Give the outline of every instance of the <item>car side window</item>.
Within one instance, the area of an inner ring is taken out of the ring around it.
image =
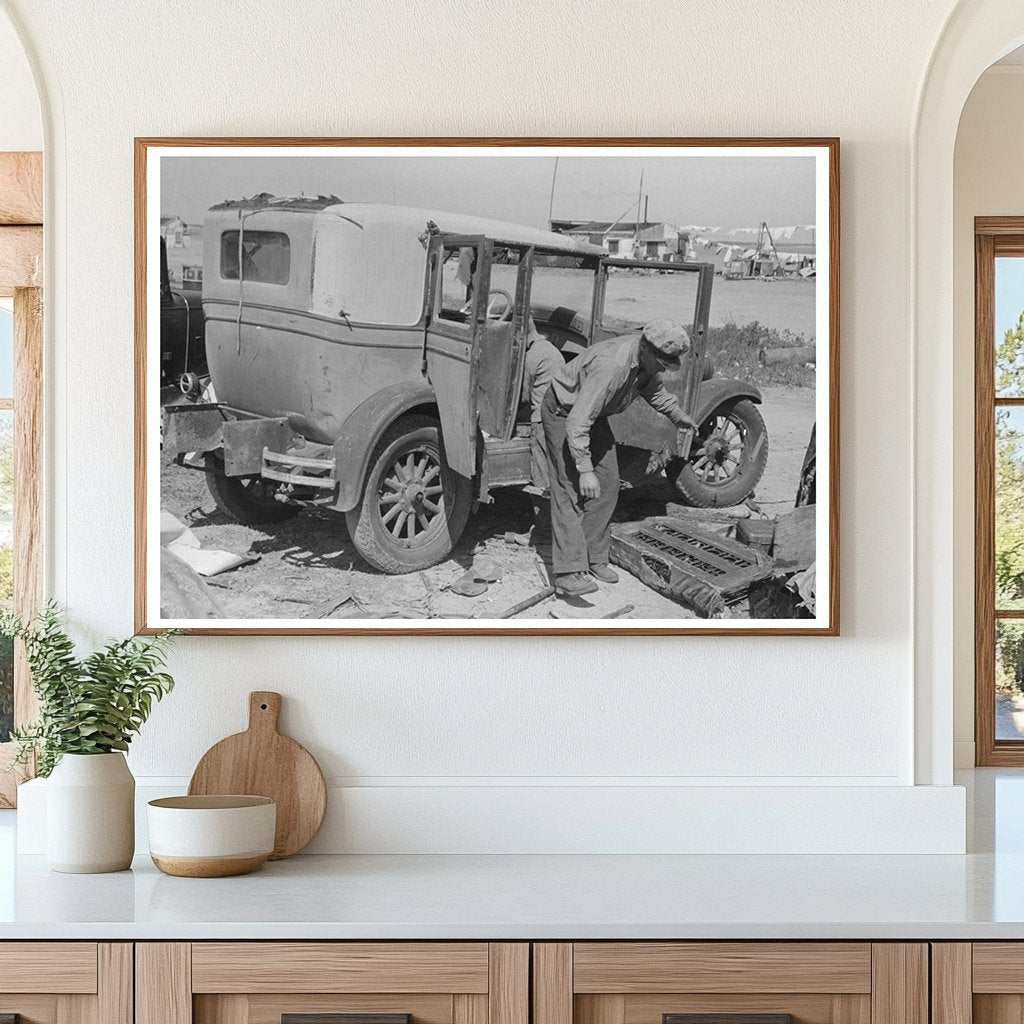
[[[478,250],[471,246],[445,246],[442,252],[442,261],[437,284],[438,291],[435,304],[435,318],[446,322],[467,325],[471,322],[473,299],[474,277],[477,268]]]
[[[288,284],[290,272],[290,240],[284,232],[245,230],[242,239],[243,281],[284,285]],[[222,232],[220,256],[221,278],[236,281],[239,277],[239,234],[238,229]]]

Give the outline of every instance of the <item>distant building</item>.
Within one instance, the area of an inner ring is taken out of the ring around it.
[[[193,239],[197,234],[201,234],[202,225],[190,225],[177,216],[161,217],[160,228],[161,234],[166,240],[168,249],[175,248],[187,248],[191,247]]]
[[[739,278],[789,276],[813,277],[816,270],[816,229],[814,225],[802,225],[771,227],[764,224],[756,228],[733,228],[694,226],[688,228],[699,260],[713,262],[717,271],[727,277]]]
[[[622,258],[665,261],[686,259],[689,246],[690,233],[669,222],[611,222],[568,220],[551,220],[550,225],[552,230],[578,240],[602,246],[608,254]]]
[[[160,223],[160,231],[167,244],[168,271],[171,283],[177,287],[201,289],[202,276],[203,247],[202,224],[188,224],[178,215],[161,216]]]

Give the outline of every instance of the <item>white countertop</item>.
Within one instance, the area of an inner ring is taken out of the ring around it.
[[[14,857],[14,812],[0,812],[0,939],[61,938],[116,939],[678,939],[1024,939],[1024,772],[977,771],[960,779],[968,787],[971,854],[962,856],[307,856],[270,864],[252,875],[229,879],[189,880],[162,875],[147,858],[137,858],[133,870],[109,875],[61,875],[49,871],[42,856]]]
[[[223,880],[190,880],[161,875],[150,863],[138,859],[133,871],[101,876],[58,875],[48,870],[42,857],[21,857],[11,892],[0,889],[0,938],[215,939],[592,939],[607,938],[694,939],[1024,938],[1024,856],[967,856],[822,857],[472,856],[301,857],[268,865],[253,875]]]

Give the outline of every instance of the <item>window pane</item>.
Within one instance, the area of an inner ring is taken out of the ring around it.
[[[995,261],[995,388],[998,397],[1024,397],[1024,257],[997,257]]]
[[[0,410],[0,606],[10,607],[13,596],[13,413],[9,410]],[[7,741],[13,722],[13,645],[9,640],[0,639],[0,742]]]
[[[603,326],[613,329],[628,329],[658,317],[667,317],[680,323],[689,331],[694,323],[699,275],[693,271],[680,271],[621,268],[609,268],[602,317]]]
[[[550,332],[556,327],[562,327],[581,335],[589,335],[596,278],[594,260],[561,255],[537,254],[535,258],[530,297],[532,316],[557,345],[559,340]]]
[[[243,240],[243,276],[246,281],[284,285],[288,283],[290,270],[290,243],[286,234],[280,232],[245,230]],[[228,231],[221,234],[221,276],[226,279],[238,280],[238,231]]]
[[[7,398],[13,397],[13,314],[11,310],[0,306],[0,397]]]
[[[1024,609],[1024,408],[1013,407],[996,409],[995,437],[995,608],[1000,609]]]
[[[437,305],[436,316],[445,321],[468,325],[472,308],[474,280],[477,270],[477,250],[471,246],[460,247],[456,246],[443,248],[441,272],[438,285],[440,292]]]
[[[1024,740],[1024,624],[1019,620],[996,620],[996,705],[996,740]]]

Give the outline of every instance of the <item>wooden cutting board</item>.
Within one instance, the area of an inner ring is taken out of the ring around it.
[[[247,730],[227,737],[216,744],[201,758],[193,774],[188,791],[190,795],[235,794],[267,796],[275,800],[277,807],[275,846],[271,859],[279,859],[293,855],[307,846],[320,828],[326,809],[326,789],[322,772],[312,755],[296,741],[277,732],[282,702],[281,694],[259,690],[249,694],[249,724]]]

